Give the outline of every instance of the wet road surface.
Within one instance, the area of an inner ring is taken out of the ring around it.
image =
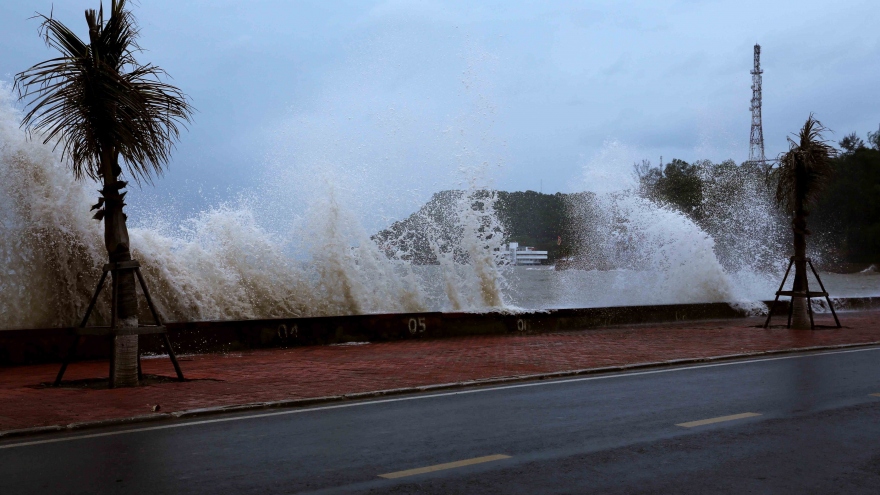
[[[0,442],[0,493],[179,494],[200,493],[838,493],[880,493],[880,347],[660,369],[382,399],[295,410],[281,410],[86,432],[74,435],[31,437]]]

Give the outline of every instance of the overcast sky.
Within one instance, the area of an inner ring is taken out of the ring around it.
[[[369,206],[400,196],[386,212],[392,216],[408,210],[440,189],[454,187],[470,176],[503,190],[602,191],[624,187],[634,160],[744,160],[748,157],[751,46],[761,43],[764,74],[764,132],[768,157],[785,149],[785,135],[798,129],[811,111],[839,137],[856,130],[862,136],[880,124],[880,34],[876,2],[866,1],[566,1],[308,1],[143,0],[132,6],[142,28],[140,59],[163,66],[198,109],[193,126],[183,136],[166,175],[142,197],[176,197],[198,208],[258,187],[277,176],[282,183],[307,182],[324,170],[349,178],[348,190],[362,188],[383,191]],[[0,0],[0,80],[11,81],[15,73],[54,55],[38,37],[34,12],[50,13],[86,38],[83,10],[98,6],[96,0]]]

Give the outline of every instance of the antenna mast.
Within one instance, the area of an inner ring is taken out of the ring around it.
[[[753,93],[750,109],[752,113],[751,124],[749,162],[762,164],[766,163],[762,125],[762,70],[760,66],[760,56],[761,48],[759,44],[754,45],[754,67],[751,72],[752,76],[752,89]]]

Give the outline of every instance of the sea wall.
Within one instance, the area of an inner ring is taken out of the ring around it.
[[[522,334],[579,330],[612,326],[693,320],[744,318],[755,313],[726,303],[691,304],[565,309],[520,313],[444,313],[438,312],[356,315],[348,316],[188,322],[167,324],[171,340],[178,354],[229,352],[251,349],[336,344],[350,342],[377,342],[394,340],[444,338],[477,335]],[[72,328],[0,330],[0,366],[52,362],[60,362],[73,340]],[[107,338],[87,337],[77,351],[78,359],[100,359],[109,357],[109,342]],[[844,312],[841,318],[844,325],[846,321],[845,311],[880,309],[880,297],[869,298],[849,298],[835,300],[835,309]],[[143,352],[149,354],[165,353],[158,336],[141,336]],[[788,302],[780,301],[774,312],[774,324],[784,324]],[[830,313],[817,313],[817,324],[832,324]]]

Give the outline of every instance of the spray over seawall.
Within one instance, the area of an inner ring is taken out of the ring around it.
[[[340,202],[332,179],[327,179],[323,189],[288,236],[267,231],[249,206],[222,207],[203,212],[176,225],[162,219],[152,219],[151,225],[130,228],[134,258],[139,259],[160,313],[170,321],[261,318],[439,310],[477,311],[505,307],[499,250],[500,235],[490,236],[485,227],[495,221],[476,191],[467,191],[449,217],[461,230],[461,248],[470,256],[433,267],[417,267],[406,259],[405,253],[389,253],[365,231],[355,215]],[[75,325],[84,311],[106,259],[101,224],[90,217],[89,210],[97,185],[88,181],[77,182],[50,145],[41,145],[37,135],[30,140],[19,127],[20,115],[13,107],[7,90],[0,99],[0,293],[0,328],[31,328]],[[103,300],[96,309],[96,321],[107,321],[110,306]],[[440,296],[432,289],[438,277],[446,282]]]
[[[508,265],[503,254],[509,230],[499,219],[496,194],[489,188],[491,168],[470,143],[452,143],[463,151],[448,160],[458,171],[463,188],[439,192],[418,212],[375,235],[371,207],[407,191],[369,180],[320,158],[289,165],[280,158],[263,188],[235,204],[211,208],[182,221],[154,211],[151,218],[133,219],[130,235],[135,258],[140,260],[159,311],[169,321],[216,320],[396,312],[518,310],[522,308],[585,307],[729,301],[751,307],[772,294],[781,264],[786,228],[759,182],[735,166],[704,180],[702,214],[699,221],[631,190],[567,195],[575,252],[567,270],[532,272]],[[19,127],[20,117],[4,90],[0,106],[0,328],[69,326],[78,323],[106,260],[102,225],[89,216],[97,184],[76,180],[52,148],[28,137]],[[106,321],[110,310],[106,300],[97,307],[96,319]],[[305,207],[291,208],[291,197]]]
[[[758,302],[772,297],[784,263],[786,231],[785,220],[773,205],[771,195],[760,175],[743,167],[725,163],[716,166],[704,161],[701,166],[701,202],[690,216],[636,188],[610,193],[579,193],[569,197],[568,206],[577,248],[567,266],[572,267],[560,276],[557,285],[561,306],[608,306],[702,302],[727,302],[759,311],[764,307]]]
[[[71,174],[64,169],[51,149],[34,140],[28,140],[19,126],[20,116],[11,106],[9,91],[0,87],[0,328],[20,326],[45,327],[72,323],[84,310],[106,254],[103,248],[103,234],[97,223],[89,218],[90,199],[83,183],[73,183]],[[100,307],[99,313],[106,314],[106,307]]]

